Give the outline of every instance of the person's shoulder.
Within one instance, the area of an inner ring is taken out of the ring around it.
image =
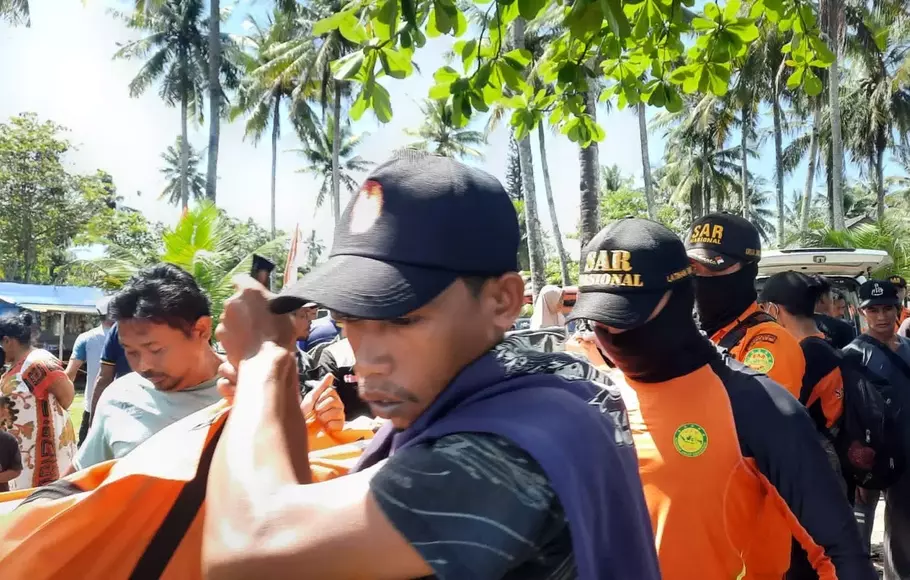
[[[25,364],[29,365],[37,363],[41,363],[48,365],[59,366],[60,362],[56,356],[44,349],[36,348],[31,351],[26,357]]]
[[[712,364],[712,370],[720,378],[726,389],[734,412],[734,418],[738,419],[741,415],[748,415],[752,412],[750,408],[754,406],[755,415],[793,412],[801,407],[800,403],[779,383],[766,375],[729,356],[725,356]]]
[[[759,323],[752,328],[747,339],[747,348],[753,344],[762,342],[770,344],[779,345],[785,348],[790,348],[799,349],[799,341],[788,331],[776,321],[768,320]]]
[[[15,436],[8,432],[4,430],[0,430],[0,446],[7,447],[13,447],[17,449],[19,445],[18,441]]]

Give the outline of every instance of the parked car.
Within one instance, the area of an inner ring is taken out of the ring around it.
[[[759,291],[767,277],[780,272],[792,271],[823,275],[846,300],[847,308],[845,319],[861,332],[865,331],[865,322],[859,312],[858,288],[865,281],[871,277],[872,273],[892,264],[892,259],[885,251],[865,249],[833,248],[803,248],[767,251],[763,252],[759,267],[759,275],[756,283]]]

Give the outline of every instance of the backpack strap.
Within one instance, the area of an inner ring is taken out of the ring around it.
[[[729,350],[739,344],[745,336],[749,329],[759,324],[769,322],[775,322],[774,317],[760,310],[751,314],[739,322],[719,341],[718,346],[726,350]]]
[[[215,448],[224,428],[224,420],[218,427],[202,453],[196,475],[184,485],[170,509],[139,559],[130,576],[130,580],[156,580],[161,577],[199,511],[205,498],[207,485],[207,480]]]
[[[866,334],[860,334],[856,340],[877,348],[882,351],[885,356],[889,359],[892,364],[896,367],[910,380],[910,366],[904,359],[885,344],[878,340]]]

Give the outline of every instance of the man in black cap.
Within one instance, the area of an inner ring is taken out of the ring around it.
[[[862,549],[849,506],[803,407],[771,380],[722,355],[698,330],[691,314],[695,299],[691,268],[682,242],[667,228],[650,220],[627,218],[605,228],[584,248],[577,303],[568,318],[591,320],[599,348],[623,376],[629,388],[624,391],[664,579],[720,580],[741,577],[782,578],[789,565],[791,531],[805,544],[823,548],[814,565],[825,578],[875,579],[875,571]],[[780,521],[784,527],[767,527]]]
[[[266,288],[271,288],[271,275],[275,267],[275,264],[266,258],[254,253],[252,259],[251,276]]]
[[[388,419],[352,474],[329,482],[309,485],[303,419],[295,410],[298,396],[287,345],[292,336],[287,317],[270,315],[267,292],[249,280],[238,282],[243,290],[228,301],[218,334],[230,361],[223,373],[236,380],[235,404],[210,469],[204,537],[204,566],[208,578],[290,577],[333,578],[347,577],[544,578],[558,575],[586,580],[617,579],[655,580],[660,576],[626,416],[619,393],[590,379],[604,377],[571,355],[523,350],[504,337],[522,308],[524,287],[516,261],[519,239],[517,216],[505,191],[494,177],[444,157],[405,151],[373,171],[338,222],[330,259],[270,302],[272,313],[288,312],[311,300],[336,313],[355,354],[360,396],[377,416]]]
[[[898,288],[888,280],[870,280],[861,285],[859,291],[861,311],[868,325],[867,331],[856,338],[844,351],[858,353],[871,373],[887,381],[891,386],[893,395],[897,400],[899,427],[902,434],[902,444],[905,454],[910,450],[910,417],[906,414],[910,406],[910,340],[896,334],[895,329],[900,303]],[[910,578],[910,473],[906,473],[899,481],[886,491],[884,555],[885,578],[890,579]],[[881,492],[859,488],[857,492],[855,508],[857,518],[863,530],[866,543],[870,543],[876,508]]]
[[[759,372],[766,374],[787,389],[794,397],[798,398],[805,369],[805,362],[798,342],[770,316],[760,310],[757,304],[755,284],[761,252],[760,236],[756,228],[744,218],[726,213],[715,213],[703,217],[693,223],[686,242],[687,253],[695,271],[695,291],[696,307],[701,328],[714,343],[728,350],[733,357]]]

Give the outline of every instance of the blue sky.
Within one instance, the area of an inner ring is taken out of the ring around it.
[[[118,44],[138,37],[107,12],[108,6],[128,7],[126,0],[32,0],[32,27],[12,29],[0,24],[0,120],[27,110],[70,128],[69,137],[76,147],[69,161],[75,171],[90,172],[100,168],[111,173],[127,204],[144,212],[150,219],[173,223],[179,216],[179,210],[157,199],[164,186],[159,170],[162,165],[160,155],[179,133],[179,110],[165,106],[154,88],[139,98],[130,98],[127,87],[141,63],[111,60]],[[232,215],[241,218],[251,217],[267,228],[269,217],[270,140],[265,138],[256,146],[243,139],[243,119],[222,123],[219,171],[218,203]],[[423,72],[404,80],[388,82],[395,118],[384,126],[368,113],[354,129],[367,134],[359,151],[362,157],[377,162],[411,141],[403,129],[420,125],[419,102],[426,96],[434,71],[444,64],[444,55],[452,39],[431,40],[415,59]],[[291,231],[298,222],[303,230],[315,228],[320,239],[330,245],[332,226],[328,205],[314,215],[313,204],[319,187],[315,178],[298,172],[304,161],[291,150],[301,147],[291,130],[285,130],[280,138],[277,185],[277,227]],[[559,134],[548,131],[547,152],[559,220],[563,232],[573,232],[577,225],[579,172],[577,146]],[[637,122],[632,110],[607,112],[601,109],[599,118],[608,135],[600,147],[601,165],[615,164],[641,182],[641,162]],[[500,178],[505,176],[508,136],[504,128],[491,134],[483,161],[475,163]],[[263,0],[221,0],[233,13],[226,27],[229,32],[243,34],[245,14],[264,15],[270,3]],[[750,169],[773,181],[773,140],[768,140],[759,159],[751,162]],[[661,134],[653,132],[649,143],[652,167],[660,166],[664,145]],[[536,162],[539,203],[543,228],[551,230],[539,166]],[[199,149],[207,145],[207,127],[190,125],[190,142]],[[804,187],[805,166],[787,179],[786,193]],[[534,135],[534,155],[540,152]],[[820,175],[816,191],[824,189]],[[482,129],[483,120],[477,120],[476,127]],[[567,249],[576,253],[571,240]],[[770,125],[769,114],[763,122]]]

